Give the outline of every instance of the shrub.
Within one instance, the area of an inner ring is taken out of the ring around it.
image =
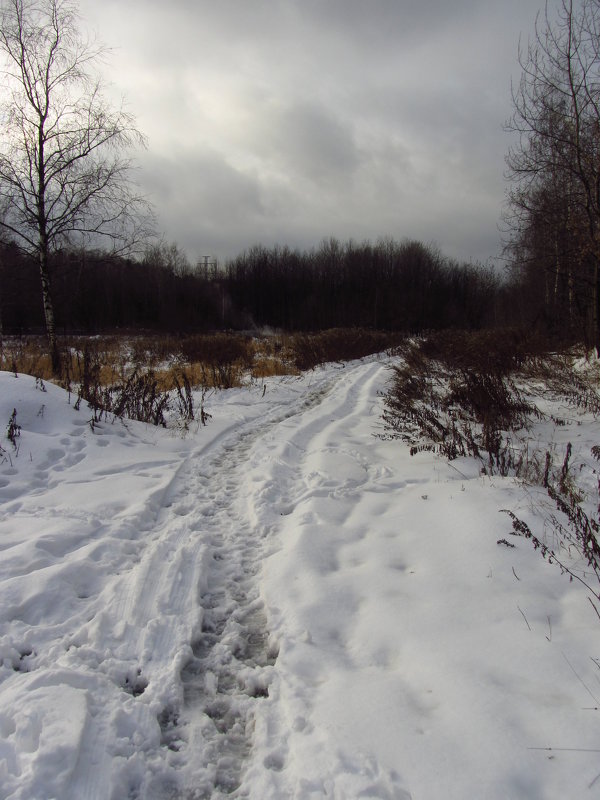
[[[213,335],[201,335],[188,337],[180,342],[180,351],[185,361],[193,365],[200,364],[201,385],[223,389],[227,389],[240,384],[243,374],[252,366],[254,355],[254,349],[250,338],[238,335],[217,334]]]
[[[584,369],[574,370],[572,358],[560,353],[544,353],[539,344],[514,334],[506,342],[487,332],[483,334],[437,334],[428,340],[407,342],[400,350],[402,363],[393,367],[393,379],[385,397],[384,420],[389,435],[407,440],[413,454],[422,450],[432,450],[452,459],[463,454],[481,459],[483,471],[504,475],[513,474],[544,487],[555,511],[543,510],[544,530],[553,530],[558,546],[552,546],[534,533],[526,523],[510,510],[505,510],[512,520],[512,533],[527,538],[549,563],[556,563],[571,579],[580,581],[591,593],[590,600],[600,619],[600,522],[596,513],[584,508],[583,495],[577,488],[572,472],[572,448],[569,444],[561,462],[555,463],[552,451],[528,453],[526,444],[521,450],[510,442],[510,433],[529,427],[532,419],[544,417],[518,384],[525,379],[536,386],[536,392],[544,393],[596,414],[600,412],[597,366],[589,365]],[[581,570],[568,554],[577,553],[585,566]],[[600,461],[600,446],[592,448],[592,456]],[[504,538],[498,543],[509,544]]]
[[[377,353],[396,346],[402,339],[401,335],[363,329],[332,329],[313,334],[298,334],[292,337],[291,345],[295,366],[300,370],[312,369],[316,366],[323,363],[348,361]]]
[[[526,523],[510,510],[503,509],[503,513],[507,513],[512,521],[512,535],[527,538],[550,564],[555,563],[560,569],[562,574],[568,575],[571,581],[577,580],[590,592],[594,599],[589,598],[596,613],[600,617],[597,603],[600,603],[600,545],[598,540],[600,533],[600,522],[596,514],[588,514],[581,505],[581,496],[569,478],[569,463],[571,455],[571,445],[569,442],[561,469],[553,478],[549,476],[550,454],[546,457],[545,488],[557,511],[550,514],[545,521],[544,528],[551,527],[558,542],[559,547],[552,547],[534,533]],[[579,554],[585,565],[582,570],[577,569],[572,560],[567,558],[563,553],[572,554],[573,550]]]
[[[17,414],[16,409],[13,409],[7,428],[7,437],[13,446],[16,452],[18,449],[17,438],[20,437],[21,431],[21,426],[16,422]]]
[[[155,374],[151,371],[141,373],[136,370],[124,383],[111,387],[106,396],[109,400],[109,406],[107,410],[119,417],[124,417],[150,423],[157,426],[166,427],[165,413],[169,410],[169,393],[159,389]]]
[[[102,377],[102,365],[99,350],[87,343],[82,355],[77,357],[77,361],[80,380],[75,408],[79,408],[82,400],[86,401],[94,413],[93,422],[112,414],[117,417],[124,417],[157,425],[166,426],[165,414],[169,408],[169,392],[160,389],[154,371],[141,372],[136,369],[127,377],[109,386],[105,386]]]
[[[408,341],[396,351],[402,356],[402,364],[394,366],[391,385],[384,397],[384,424],[389,435],[405,439],[411,446],[411,454],[425,450],[435,451],[450,459],[468,455],[481,459],[484,470],[505,475],[520,469],[522,462],[520,454],[514,452],[506,438],[507,432],[527,427],[532,416],[540,416],[537,408],[528,401],[513,379],[512,374],[526,357],[526,340],[515,333],[506,340],[490,332],[476,333],[449,332],[432,335],[429,339]]]

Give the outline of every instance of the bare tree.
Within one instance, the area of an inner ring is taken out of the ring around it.
[[[544,287],[547,297],[552,300],[551,286],[557,287],[561,281],[573,286],[575,280],[585,285],[588,299],[586,313],[589,338],[600,356],[600,4],[597,0],[560,0],[556,19],[551,19],[547,6],[544,14],[537,18],[534,40],[518,54],[522,72],[520,83],[513,91],[513,114],[506,128],[519,136],[508,155],[509,178],[516,184],[509,196],[518,235],[526,231],[531,238],[531,229],[541,220],[559,216],[570,243],[568,264],[557,258],[552,268],[563,271]]]
[[[192,273],[192,268],[185,252],[175,243],[169,244],[161,240],[161,241],[147,245],[143,255],[143,263],[153,267],[161,268],[174,275],[181,278]]]
[[[4,0],[0,21],[0,51],[5,56],[4,75],[4,100],[0,112],[3,131],[0,137],[0,205],[6,209],[0,225],[22,248],[38,259],[46,327],[55,373],[60,367],[50,281],[49,256],[53,251],[70,242],[107,240],[119,248],[130,245],[137,235],[149,209],[131,179],[131,162],[127,154],[130,148],[145,143],[131,115],[122,108],[113,109],[104,97],[102,84],[95,71],[106,50],[80,34],[76,4],[71,0]]]

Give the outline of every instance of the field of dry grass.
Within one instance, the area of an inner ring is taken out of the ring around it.
[[[86,370],[92,365],[99,386],[109,387],[127,380],[135,373],[151,373],[162,391],[172,391],[183,372],[193,389],[235,387],[249,377],[257,379],[279,375],[294,375],[328,361],[344,361],[392,348],[400,341],[399,336],[359,329],[326,331],[314,334],[277,334],[258,336],[230,333],[203,334],[184,337],[165,335],[114,335],[87,337],[64,337],[61,344],[63,370],[59,380],[52,375],[51,362],[45,338],[38,336],[5,338],[0,345],[0,369],[28,374],[46,381],[55,380],[66,387],[82,384]]]

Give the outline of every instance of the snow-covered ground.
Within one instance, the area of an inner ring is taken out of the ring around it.
[[[66,393],[48,384],[43,392],[32,378],[0,372],[0,423],[3,431],[14,408],[22,428],[17,451],[3,437],[0,469],[0,799],[4,800],[111,800],[165,798],[379,798],[383,800],[558,799],[600,797],[600,715],[599,623],[583,587],[544,562],[527,541],[509,536],[511,520],[499,510],[509,508],[542,533],[544,492],[509,479],[482,477],[474,460],[447,463],[426,452],[411,458],[403,443],[381,438],[382,391],[389,376],[384,360],[324,367],[300,378],[278,378],[209,397],[210,424],[181,433],[118,420],[91,426],[89,409],[75,410]],[[586,463],[598,433],[591,416],[568,410],[571,425],[538,429],[574,446],[574,462]],[[514,549],[496,542],[507,537]]]

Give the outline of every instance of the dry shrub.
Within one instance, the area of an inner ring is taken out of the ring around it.
[[[184,359],[189,363],[198,362],[213,366],[214,365],[237,362],[250,367],[253,357],[253,350],[252,341],[249,337],[233,334],[193,335],[181,340],[179,349]]]
[[[173,365],[160,369],[155,369],[154,372],[160,387],[165,391],[170,391],[175,388],[178,380],[181,373],[184,372],[192,388],[199,389],[206,384],[203,383],[204,377],[204,373],[201,364],[196,364],[182,365],[175,363]]]
[[[344,362],[381,352],[398,345],[403,338],[398,334],[362,329],[340,329],[327,330],[319,333],[311,334],[298,334],[293,337],[291,345],[294,356],[295,366],[300,370],[312,369],[319,364],[330,362]]]
[[[152,370],[159,391],[171,391],[176,389],[178,370],[184,367],[192,388],[227,388],[240,385],[248,375],[257,378],[294,374],[328,361],[346,361],[392,348],[401,341],[400,335],[359,329],[335,329],[315,334],[265,335],[254,338],[245,335],[229,333],[201,334],[183,337],[159,335],[114,335],[98,337],[72,337],[63,339],[61,344],[63,371],[61,384],[70,389],[86,381],[84,352],[92,355],[97,372],[93,381],[100,387],[111,387],[127,381],[134,372],[143,373]],[[53,380],[50,355],[44,337],[32,337],[26,340],[6,340],[1,356],[0,366],[7,370],[13,369],[46,380]]]
[[[481,459],[485,470],[505,475],[522,469],[522,455],[513,450],[506,438],[506,433],[526,428],[533,417],[540,417],[540,412],[526,398],[513,379],[514,374],[527,358],[528,344],[526,338],[514,331],[505,336],[494,332],[470,333],[452,331],[436,334],[425,340],[408,342],[400,350],[404,363],[394,367],[390,389],[385,396],[384,422],[389,435],[405,439],[411,446],[411,454],[424,450],[435,451],[451,459],[461,456],[471,455]]]
[[[423,357],[440,362],[452,370],[469,370],[481,374],[500,376],[509,375],[522,367],[526,360],[537,355],[545,355],[547,351],[542,341],[534,338],[520,329],[503,329],[472,332],[459,330],[448,330],[433,333],[419,343],[419,351]]]
[[[549,353],[542,357],[535,357],[528,360],[520,372],[531,381],[537,383],[542,391],[563,399],[571,405],[596,414],[600,413],[600,394],[598,390],[600,386],[600,362],[595,360],[581,365],[577,370],[573,368],[574,352]]]
[[[153,335],[137,336],[128,340],[129,346],[129,357],[132,363],[141,366],[154,368],[161,364],[171,361],[178,355],[180,348],[180,340],[172,336],[160,334]]]
[[[111,388],[112,406],[109,411],[119,417],[124,417],[150,423],[157,426],[166,427],[165,413],[169,410],[169,394],[161,390],[152,371],[141,373],[135,372],[123,383]]]
[[[32,375],[48,381],[54,379],[50,355],[45,340],[40,337],[30,337],[26,339],[5,339],[0,357],[0,369]]]
[[[227,389],[240,384],[244,376],[253,363],[254,355],[252,340],[248,337],[232,334],[216,334],[187,337],[180,342],[180,351],[184,361],[200,370],[200,379],[201,385],[223,389]]]
[[[560,470],[553,470],[551,454],[547,451],[543,485],[556,510],[540,509],[544,522],[542,536],[536,535],[525,522],[509,509],[502,509],[512,520],[512,535],[525,537],[549,564],[555,563],[563,574],[568,575],[571,581],[578,580],[590,593],[589,599],[599,619],[600,585],[600,505],[590,512],[582,506],[583,494],[578,491],[570,473],[570,461],[573,447],[569,442]],[[549,545],[545,533],[552,529],[555,544]],[[591,449],[594,459],[600,458],[600,449],[596,446]],[[600,500],[600,482],[596,487],[599,494],[595,500]],[[578,559],[572,558],[577,553]]]
[[[263,334],[254,339],[255,355],[259,355],[266,358],[281,359],[284,361],[290,358],[292,353],[291,347],[293,337],[288,334]]]
[[[295,364],[295,355],[293,347],[294,337],[288,334],[272,334],[270,335],[262,335],[254,339],[253,343],[254,351],[254,358],[251,371],[252,378],[263,378],[281,375],[296,375],[299,371]]]
[[[298,374],[298,370],[294,364],[279,358],[259,357],[255,357],[251,372],[252,377],[258,379],[283,375],[294,375]]]
[[[141,372],[136,369],[128,376],[109,386],[102,383],[102,352],[92,343],[87,343],[81,355],[77,354],[77,362],[79,377],[79,383],[76,407],[84,400],[93,413],[92,423],[100,421],[104,415],[106,419],[109,414],[118,417],[124,417],[166,427],[165,415],[170,406],[169,392],[161,389],[152,370]]]

